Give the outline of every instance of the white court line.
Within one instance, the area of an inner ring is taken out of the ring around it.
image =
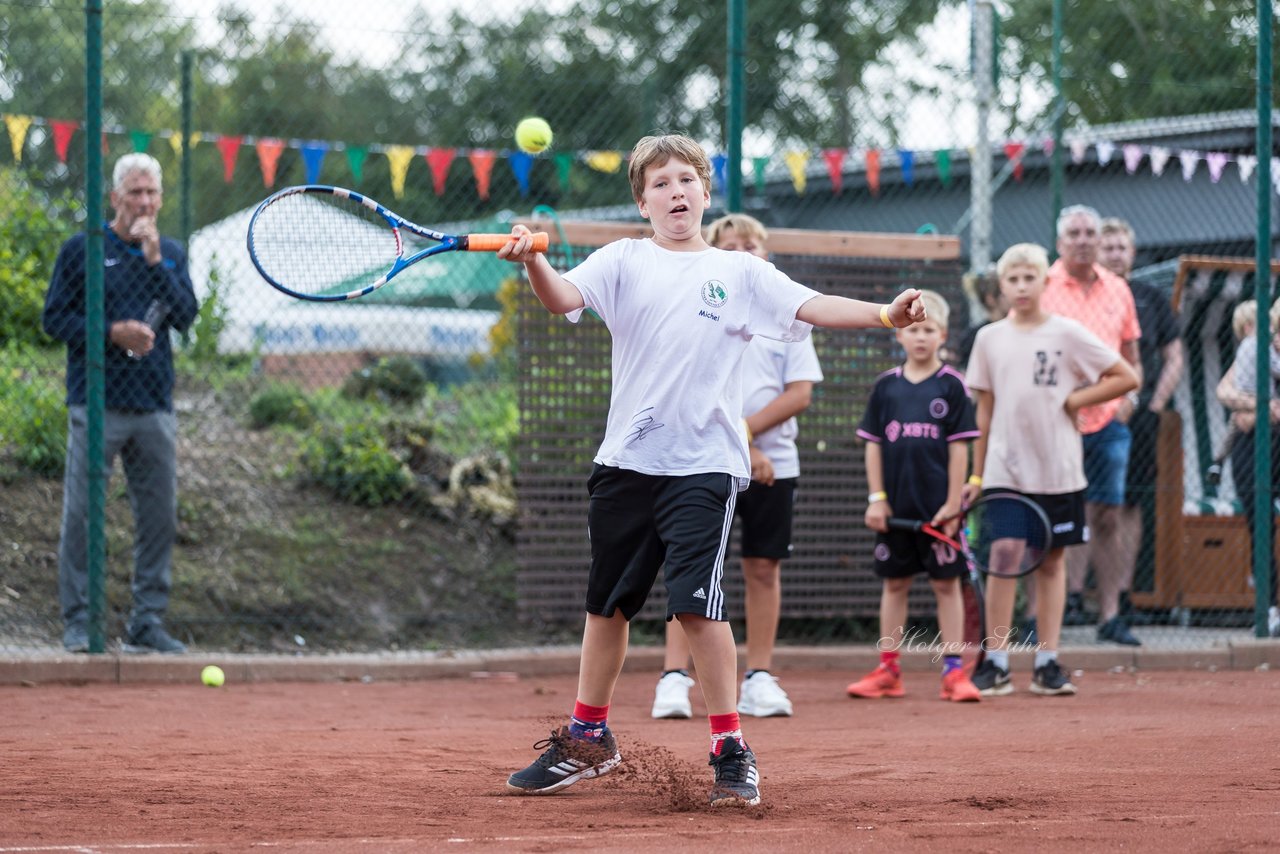
[[[527,843],[560,841],[575,842],[594,840],[598,836],[578,834],[551,834],[541,832],[525,836],[484,836],[417,839],[397,838],[343,838],[304,840],[261,841],[249,843],[252,848],[288,847],[292,848],[367,845],[391,846],[406,845],[501,843]],[[221,844],[225,839],[201,842],[145,843],[112,843],[96,845],[63,845],[0,847],[0,854],[25,854],[29,852],[78,852],[82,854],[97,854],[101,852],[170,849],[174,850],[204,848]],[[933,828],[1008,828],[1011,823],[1041,827],[1079,823],[1079,816],[1056,818],[1017,818],[1001,816],[981,820],[961,821],[934,821],[911,819],[911,825]],[[1174,820],[1200,820],[1217,817],[1203,812],[1193,813],[1097,816],[1093,820],[1101,822],[1124,819],[1139,822]],[[792,835],[795,831],[793,824],[789,822],[784,827],[721,828],[707,833],[717,836],[771,833]],[[1240,820],[1280,817],[1280,809],[1231,814],[1233,823],[1238,830]],[[650,830],[626,829],[627,837],[662,839],[670,837],[671,829]],[[854,829],[862,832],[899,828],[901,821],[888,824],[874,825],[857,825]]]

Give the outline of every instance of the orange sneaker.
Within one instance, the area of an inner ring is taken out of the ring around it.
[[[869,698],[873,699],[887,697],[902,697],[905,693],[903,688],[900,674],[896,675],[885,665],[881,664],[873,671],[861,679],[847,686],[847,693],[851,697]]]
[[[962,667],[945,674],[942,678],[942,686],[940,698],[954,702],[979,702],[982,696]]]

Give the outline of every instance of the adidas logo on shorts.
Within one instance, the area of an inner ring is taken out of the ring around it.
[[[704,588],[700,588],[693,594],[693,598],[697,598],[699,599],[706,600],[707,598]]]

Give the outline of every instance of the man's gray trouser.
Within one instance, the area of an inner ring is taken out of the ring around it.
[[[110,475],[117,454],[121,458],[135,525],[133,608],[129,622],[130,631],[161,621],[167,607],[171,583],[171,552],[176,533],[176,418],[173,412],[130,413],[107,410],[104,419],[104,478]],[[87,511],[89,462],[87,458],[86,435],[87,417],[84,405],[69,407],[69,425],[59,559],[60,602],[65,625],[88,622]]]

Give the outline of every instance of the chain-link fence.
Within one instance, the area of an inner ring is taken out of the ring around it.
[[[515,579],[534,562],[516,547],[516,530],[564,496],[514,488],[529,461],[515,452],[520,431],[555,421],[557,387],[535,416],[516,405],[532,369],[515,347],[520,284],[511,266],[480,254],[423,263],[368,298],[336,305],[307,305],[272,291],[250,266],[244,236],[254,206],[274,189],[309,182],[353,187],[412,220],[443,230],[505,231],[512,219],[638,221],[625,178],[625,154],[642,134],[683,130],[704,143],[716,169],[711,216],[736,206],[776,228],[959,236],[966,268],[982,268],[1014,242],[1054,243],[1056,210],[1083,203],[1133,226],[1133,277],[1182,310],[1183,369],[1175,390],[1159,389],[1164,426],[1134,454],[1162,454],[1158,473],[1130,486],[1142,522],[1124,529],[1136,571],[1125,602],[1136,634],[1148,644],[1201,643],[1252,632],[1254,606],[1246,521],[1230,466],[1211,496],[1209,469],[1229,423],[1213,387],[1234,354],[1228,316],[1249,288],[1247,269],[1191,267],[1182,255],[1251,259],[1257,241],[1253,3],[990,3],[593,0],[510,4],[492,12],[460,4],[320,3],[217,7],[150,0],[102,3],[102,140],[86,140],[86,5],[0,0],[0,110],[9,145],[0,147],[0,479],[0,650],[57,646],[65,628],[84,625],[83,562],[62,531],[84,527],[74,493],[92,505],[92,467],[64,464],[100,438],[117,455],[105,499],[105,627],[109,650],[159,617],[177,639],[210,649],[311,649],[484,646],[575,635],[575,626],[533,620]],[[868,539],[858,535],[839,556],[807,550],[803,523],[784,574],[784,618],[807,615],[805,573],[867,594],[838,614],[784,623],[784,643],[876,634]],[[77,407],[92,390],[82,353],[84,260],[87,144],[103,151],[106,422],[78,433]],[[855,428],[861,406],[834,414],[818,405],[800,420],[804,464],[821,469],[827,434]],[[129,199],[138,171],[113,182],[112,166],[135,152],[153,156],[161,169],[159,209]],[[859,518],[866,485],[854,469],[846,486],[808,500],[815,518]],[[985,319],[979,276],[937,285],[954,303],[956,336]],[[547,152],[529,156],[513,145],[514,124],[529,114],[546,118],[556,135]],[[1067,642],[1095,642],[1099,571],[1087,567],[1078,586],[1084,621]],[[835,346],[824,356],[829,377],[858,369],[856,349]],[[823,276],[860,275],[856,262],[817,258]],[[729,49],[730,8],[745,11],[740,53]],[[588,452],[600,438],[585,427],[561,437]],[[162,487],[176,466],[176,527]],[[742,142],[730,141],[731,103],[741,103]],[[162,241],[157,272],[147,224],[154,216]],[[909,279],[898,269],[876,287],[893,289]],[[161,431],[157,461],[145,429]],[[742,155],[740,190],[729,152]],[[740,55],[743,89],[730,85]],[[172,590],[164,581],[172,537]],[[555,256],[570,265],[587,247]]]

